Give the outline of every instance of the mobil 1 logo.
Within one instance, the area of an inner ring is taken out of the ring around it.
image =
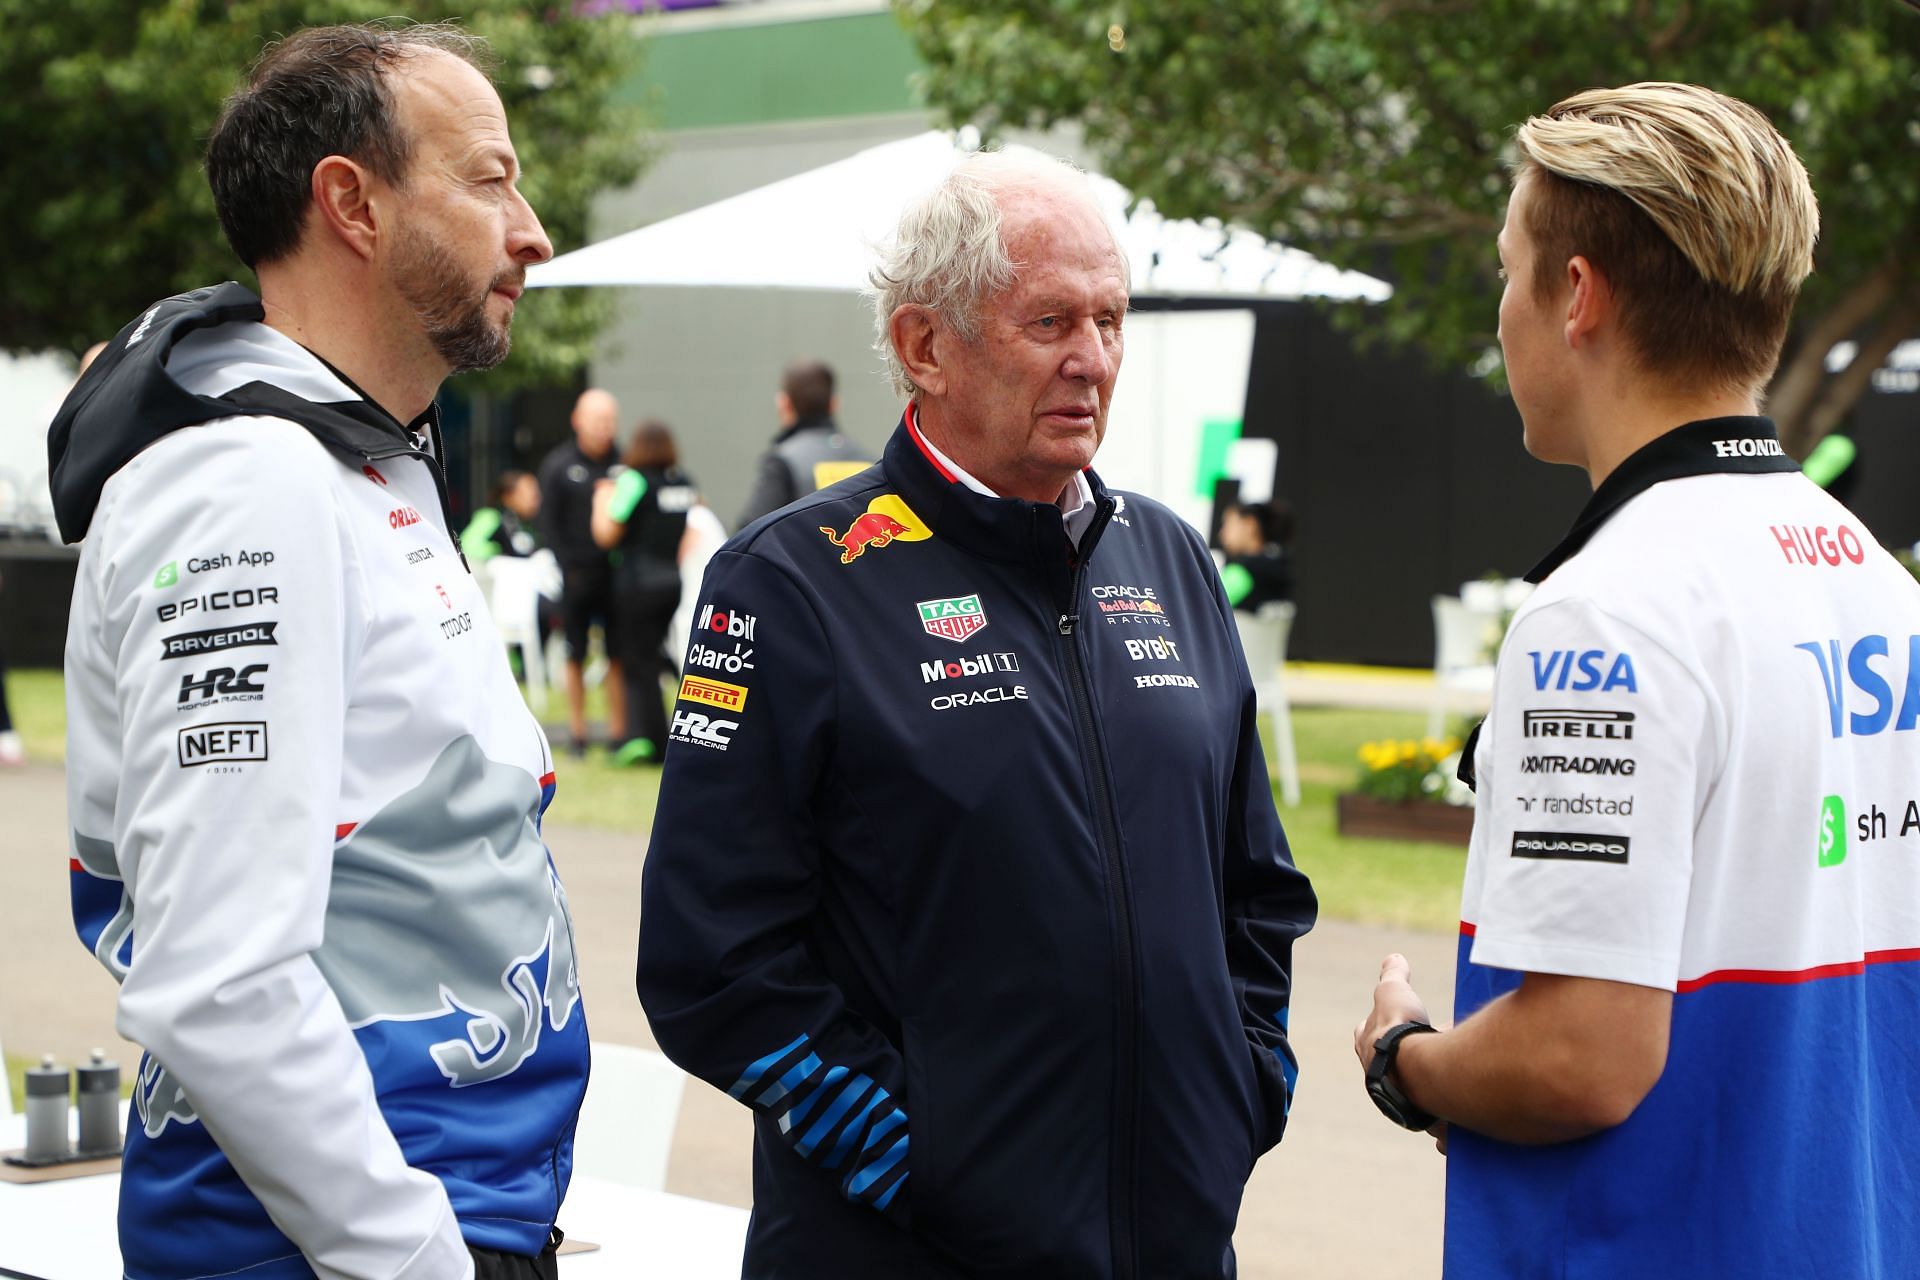
[[[258,721],[209,723],[181,728],[177,734],[177,758],[181,768],[213,765],[227,765],[244,762],[262,762],[268,759],[267,724]]]

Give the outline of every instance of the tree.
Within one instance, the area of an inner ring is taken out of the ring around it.
[[[1701,82],[1754,104],[1791,138],[1822,200],[1823,229],[1817,258],[1769,404],[1790,450],[1800,456],[1843,419],[1891,348],[1920,331],[1920,13],[1892,0],[1160,0],[1148,7],[1117,0],[896,0],[928,67],[923,88],[948,119],[996,130],[1076,124],[1105,171],[1170,217],[1219,217],[1395,283],[1392,302],[1365,314],[1367,327],[1457,367],[1497,353],[1494,236],[1503,218],[1512,127],[1580,88],[1655,79]],[[1825,356],[1843,338],[1859,344],[1853,364],[1829,373]]]
[[[221,235],[201,166],[205,142],[222,104],[269,38],[307,26],[376,19],[396,12],[391,0],[65,0],[0,0],[0,182],[0,241],[9,247],[0,349],[18,353],[61,348],[75,353],[112,334],[158,297],[230,277],[253,283]],[[638,67],[639,46],[623,18],[590,18],[515,0],[468,0],[462,25],[489,40],[500,61],[495,74],[525,175],[522,186],[559,251],[585,241],[590,201],[598,191],[634,181],[647,159],[641,109],[620,101],[619,91]],[[584,364],[608,304],[585,290],[537,290],[523,297],[516,320],[514,355],[483,386],[492,391],[561,379]]]

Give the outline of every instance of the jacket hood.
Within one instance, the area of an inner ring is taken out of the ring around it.
[[[53,420],[48,437],[49,477],[56,519],[64,543],[84,538],[106,481],[141,451],[177,429],[241,414],[264,414],[296,422],[333,447],[373,458],[416,451],[413,432],[428,431],[438,449],[437,415],[433,408],[405,427],[319,358],[264,326],[262,301],[252,291],[232,281],[161,300],[121,330],[73,387]]]

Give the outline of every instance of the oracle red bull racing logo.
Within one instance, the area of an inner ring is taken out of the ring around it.
[[[865,513],[854,519],[844,535],[831,526],[819,526],[820,530],[833,545],[841,549],[840,560],[841,564],[851,564],[869,550],[887,546],[896,541],[909,542],[924,540],[932,536],[931,531],[900,497],[889,493],[871,501]]]

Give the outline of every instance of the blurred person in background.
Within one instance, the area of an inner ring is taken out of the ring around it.
[[[233,282],[165,299],[130,321],[76,385],[49,432],[52,490],[62,538],[82,545],[65,650],[72,913],[81,939],[120,984],[117,1029],[144,1048],[122,1164],[118,1240],[128,1276],[157,1280],[205,1277],[551,1278],[589,1052],[565,898],[538,826],[554,788],[551,751],[515,685],[479,588],[459,562],[446,497],[436,395],[447,376],[504,360],[525,271],[553,250],[518,186],[519,168],[484,43],[450,25],[376,24],[308,29],[269,45],[213,125],[204,167],[228,243],[259,278],[259,296]]]
[[[567,649],[564,676],[572,754],[579,757],[586,749],[585,668],[593,625],[600,625],[609,665],[603,682],[610,739],[617,744],[626,740],[626,711],[618,653],[610,557],[592,534],[594,490],[616,464],[617,400],[604,389],[590,388],[579,395],[569,420],[574,438],[554,448],[538,469],[541,498],[539,525],[544,541],[557,557],[562,573],[561,618]]]
[[[471,563],[482,563],[497,556],[524,557],[531,555],[539,546],[536,521],[541,507],[541,492],[538,480],[532,473],[522,470],[509,470],[502,473],[495,484],[491,505],[476,510],[460,538],[461,549]]]
[[[665,423],[650,419],[639,424],[622,459],[622,467],[596,491],[591,530],[598,545],[612,552],[615,633],[627,697],[626,723],[633,735],[617,748],[614,762],[621,765],[660,764],[668,737],[661,678],[678,674],[678,665],[666,652],[667,637],[682,594],[681,563],[689,512],[699,497],[692,480],[680,470],[674,437]]]
[[[1293,524],[1291,508],[1283,502],[1238,504],[1229,507],[1222,518],[1218,542],[1226,558],[1220,575],[1230,604],[1237,610],[1256,613],[1262,605],[1292,599],[1293,572],[1287,546],[1291,539]]]
[[[754,487],[735,527],[741,529],[767,514],[867,467],[873,456],[842,433],[833,419],[838,406],[833,369],[821,361],[798,361],[786,367],[774,402],[781,429],[757,464]]]
[[[1496,246],[1505,281],[1497,333],[1528,452],[1587,472],[1594,494],[1565,537],[1527,576],[1538,586],[1516,613],[1500,654],[1490,712],[1466,748],[1478,797],[1465,877],[1452,1027],[1436,1027],[1401,956],[1388,956],[1354,1042],[1369,1093],[1390,1120],[1442,1134],[1447,1160],[1445,1271],[1450,1280],[1603,1277],[1860,1278],[1914,1275],[1920,1247],[1920,1076],[1913,1047],[1920,999],[1920,804],[1920,591],[1854,516],[1804,476],[1758,409],[1813,259],[1820,217],[1805,169],[1789,144],[1755,108],[1694,84],[1645,83],[1577,93],[1518,127],[1516,176]]]

